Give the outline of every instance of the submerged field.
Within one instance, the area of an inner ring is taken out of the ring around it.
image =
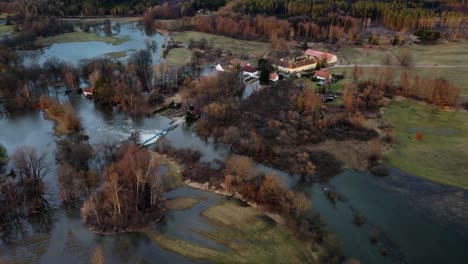
[[[221,251],[193,244],[189,242],[172,238],[157,232],[151,232],[149,235],[153,241],[161,247],[179,254],[190,258],[204,260],[214,263],[316,263],[316,254],[310,248],[306,248],[291,232],[284,227],[278,225],[258,212],[255,208],[249,207],[243,207],[232,201],[224,201],[216,205],[209,208],[201,214],[210,222],[211,230],[196,230],[194,231],[213,241],[226,247],[227,251]]]
[[[127,36],[120,37],[110,36],[99,36],[98,34],[89,32],[71,32],[50,37],[42,38],[37,40],[36,43],[40,45],[49,45],[57,43],[81,42],[99,41],[114,45],[119,45],[131,39]]]
[[[204,38],[207,40],[208,44],[212,44],[214,48],[217,48],[225,50],[229,50],[234,53],[239,54],[244,54],[255,57],[263,55],[263,53],[267,51],[269,47],[268,43],[235,39],[227,37],[199,32],[191,31],[184,31],[182,32],[175,32],[171,34],[172,39],[177,43],[186,44],[191,39],[198,41]]]
[[[468,188],[468,138],[468,112],[451,112],[441,111],[435,108],[425,105],[416,103],[408,100],[392,102],[385,111],[384,118],[392,124],[396,132],[396,138],[397,142],[393,150],[386,154],[385,160],[391,165],[413,174],[441,183],[457,186],[464,188]],[[416,132],[421,130],[424,134],[424,138],[420,141],[416,139]]]

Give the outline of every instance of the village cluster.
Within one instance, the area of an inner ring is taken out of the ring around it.
[[[274,71],[269,73],[269,82],[275,82],[281,79],[293,77],[301,78],[302,77],[311,78],[312,81],[317,82],[317,87],[324,87],[317,93],[321,95],[323,102],[334,101],[337,95],[330,91],[330,84],[337,81],[343,77],[341,76],[330,73],[327,69],[336,64],[337,62],[337,56],[333,54],[325,52],[309,49],[307,49],[302,56],[292,57],[285,57],[277,59],[271,59],[270,61]],[[225,64],[217,64],[215,67],[216,71],[228,71],[233,69],[234,65],[238,64],[241,68],[243,80],[247,84],[258,82],[260,78],[261,70],[259,67],[255,67],[246,62],[235,60]]]

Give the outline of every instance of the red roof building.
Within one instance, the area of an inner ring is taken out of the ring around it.
[[[243,67],[242,65],[242,70],[243,72],[254,73],[258,71],[257,68],[253,67],[249,65],[244,65]]]
[[[337,58],[336,55],[329,53],[319,51],[310,49],[308,49],[303,53],[310,58],[322,59],[326,59],[328,64],[329,63],[332,64],[337,62]]]
[[[332,77],[330,73],[326,71],[317,71],[314,73],[314,77],[316,77],[318,79],[328,81],[332,78],[330,77]]]

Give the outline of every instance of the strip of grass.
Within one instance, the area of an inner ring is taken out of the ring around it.
[[[170,50],[166,57],[166,61],[169,66],[179,66],[184,65],[190,63],[192,55],[191,51],[187,49],[183,48],[176,48]]]
[[[207,38],[208,44],[212,43],[213,47],[225,50],[229,50],[234,53],[239,54],[246,54],[252,56],[260,56],[268,50],[269,44],[267,43],[252,41],[240,40],[222,36],[192,31],[185,31],[181,32],[175,32],[172,34],[172,38],[175,42],[180,43],[187,44],[191,38],[192,39],[198,41],[203,38]]]
[[[110,52],[103,55],[108,56],[109,56],[109,57],[117,59],[122,58],[126,56],[127,56],[127,51],[119,51],[117,52]]]
[[[149,235],[155,243],[166,249],[190,258],[204,260],[214,263],[316,263],[316,259],[311,249],[307,248],[288,230],[284,227],[276,225],[275,223],[264,218],[264,216],[251,207],[242,207],[231,201],[224,201],[217,205],[210,208],[202,214],[205,217],[212,223],[212,231],[200,230],[196,231],[206,237],[220,244],[224,245],[229,249],[226,251],[220,251],[192,244],[188,242],[171,238],[156,232],[149,233]]]
[[[82,42],[97,41],[103,42],[114,45],[119,45],[125,42],[130,40],[130,36],[125,36],[120,38],[113,36],[99,36],[98,34],[89,32],[71,32],[50,37],[38,39],[35,44],[42,45],[50,45],[56,43]]]
[[[393,150],[385,155],[385,160],[391,165],[413,174],[423,177],[436,182],[457,186],[464,188],[468,188],[468,112],[445,112],[432,107],[416,103],[408,100],[394,102],[385,111],[384,118],[394,126],[396,133],[396,137],[397,143]],[[416,139],[416,131],[423,131],[424,138],[421,142]]]
[[[0,25],[0,34],[5,33],[10,33],[14,31],[14,27],[11,25]]]
[[[199,201],[193,198],[177,198],[173,199],[170,199],[165,201],[165,207],[170,210],[185,210],[189,209],[199,202]]]

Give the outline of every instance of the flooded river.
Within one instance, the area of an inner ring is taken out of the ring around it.
[[[319,212],[328,228],[337,235],[341,242],[346,256],[358,258],[364,263],[396,263],[395,256],[382,256],[378,248],[369,241],[369,233],[373,227],[377,227],[389,238],[396,249],[410,263],[440,263],[446,260],[452,263],[467,263],[468,253],[464,247],[468,242],[466,229],[455,223],[442,221],[440,217],[420,209],[419,204],[410,200],[419,198],[410,193],[419,192],[414,186],[435,185],[419,179],[415,180],[394,170],[391,177],[383,178],[376,178],[365,173],[353,172],[348,171],[334,178],[329,184],[347,199],[334,205],[328,201],[323,193],[324,186],[317,184],[300,188],[310,196],[314,212]],[[0,255],[4,254],[15,259],[26,259],[30,262],[39,263],[58,263],[71,259],[82,260],[84,255],[89,257],[94,246],[99,242],[103,245],[106,257],[114,263],[133,263],[139,258],[154,263],[191,263],[191,261],[161,249],[153,244],[145,235],[125,234],[104,237],[92,234],[81,225],[78,211],[68,212],[59,208],[50,230],[29,236],[24,241],[0,248]],[[91,143],[98,144],[127,139],[132,131],[149,132],[168,127],[170,120],[160,116],[135,120],[121,113],[99,110],[92,101],[76,97],[71,100],[82,119]],[[53,153],[55,149],[55,139],[52,122],[44,119],[40,112],[30,112],[11,116],[0,120],[0,140],[11,154],[20,145],[30,145],[48,153],[49,160],[53,163]],[[189,210],[169,212],[164,222],[157,226],[160,230],[172,236],[198,244],[222,250],[222,246],[206,239],[191,231],[194,228],[209,228],[208,222],[199,215],[202,211],[219,201],[219,196],[185,187],[167,193],[169,198],[180,197],[206,197],[201,202]],[[182,124],[166,136],[174,146],[198,148],[202,153],[204,160],[227,157],[228,150],[203,141]],[[286,185],[292,188],[296,185],[296,178],[262,165],[256,165],[257,169],[273,173],[283,178]],[[367,218],[368,224],[358,227],[352,223],[353,213],[352,207],[360,212]],[[51,189],[56,190],[55,175],[49,175],[48,181]],[[441,186],[439,189],[449,192],[458,190]]]

